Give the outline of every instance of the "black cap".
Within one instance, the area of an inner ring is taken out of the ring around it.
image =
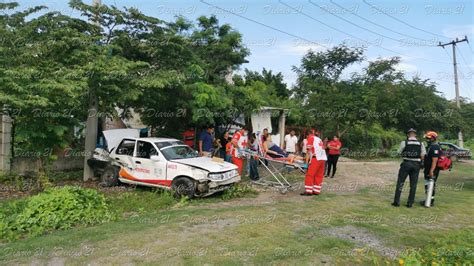
[[[407,134],[411,132],[416,133],[416,130],[413,128],[411,128],[407,130]]]

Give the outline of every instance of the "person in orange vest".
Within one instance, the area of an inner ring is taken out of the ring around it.
[[[325,162],[327,161],[327,158],[323,142],[318,136],[318,134],[315,129],[311,129],[307,139],[307,150],[306,163],[309,163],[308,169],[306,173],[305,180],[305,191],[301,194],[302,196],[319,195],[321,191],[324,175]]]
[[[236,165],[238,167],[238,171],[241,176],[242,174],[243,167],[244,161],[244,156],[241,151],[247,147],[247,136],[248,132],[244,127],[240,130],[235,132],[232,138],[232,147],[233,145],[232,154],[232,163]]]

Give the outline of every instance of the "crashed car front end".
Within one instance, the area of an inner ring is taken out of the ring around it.
[[[208,172],[206,177],[198,180],[196,192],[198,193],[198,196],[203,197],[208,196],[213,194],[227,189],[236,183],[240,182],[241,178],[236,168],[228,171],[222,172]]]

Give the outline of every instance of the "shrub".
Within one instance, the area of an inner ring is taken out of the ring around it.
[[[0,211],[0,233],[2,238],[10,240],[18,238],[22,236],[37,236],[51,230],[58,230],[67,229],[77,225],[88,225],[101,223],[112,220],[115,216],[108,205],[104,196],[96,191],[91,189],[85,189],[78,187],[66,186],[64,187],[47,189],[43,192],[35,196],[23,200],[7,203]]]

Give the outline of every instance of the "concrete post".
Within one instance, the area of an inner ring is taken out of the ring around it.
[[[279,124],[278,129],[279,127],[280,143],[280,147],[283,147],[285,135],[285,125],[286,115],[285,110],[281,110],[280,112],[279,119]]]
[[[12,119],[5,113],[7,112],[3,112],[1,113],[0,136],[0,172],[6,172],[10,171],[11,165],[11,156],[10,152],[11,150],[11,135]]]

